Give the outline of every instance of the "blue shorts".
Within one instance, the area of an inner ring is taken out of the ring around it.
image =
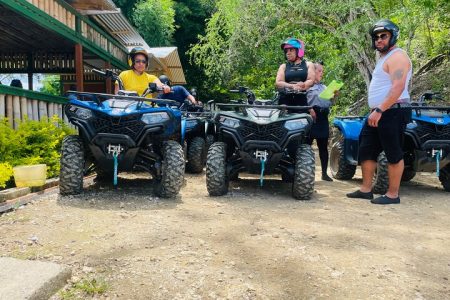
[[[412,111],[410,107],[404,108],[392,108],[384,111],[378,123],[378,127],[370,127],[368,124],[366,119],[359,138],[359,162],[370,160],[377,161],[378,155],[383,151],[385,152],[388,162],[392,164],[397,163],[403,159],[403,149],[404,133],[407,125],[411,120],[411,115]]]

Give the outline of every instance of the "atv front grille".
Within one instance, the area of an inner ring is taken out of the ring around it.
[[[450,140],[450,125],[442,126],[444,125],[426,124],[422,124],[414,128],[414,130],[417,135],[419,139],[421,144],[429,140]]]
[[[92,122],[93,127],[96,133],[102,133],[121,134],[128,135],[131,139],[136,140],[145,125],[141,120],[141,115],[131,115],[119,117],[115,117],[104,115],[105,114],[96,113],[95,117]]]
[[[284,127],[282,122],[275,123],[264,125],[259,125],[255,123],[246,121],[241,121],[241,125],[238,130],[241,137],[245,140],[271,141],[279,143],[285,138],[287,131]]]

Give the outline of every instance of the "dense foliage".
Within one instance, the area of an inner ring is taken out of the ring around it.
[[[433,1],[429,0],[415,1],[368,1],[356,0],[334,1],[315,0],[305,1],[279,0],[254,1],[236,0],[217,0],[216,11],[208,22],[206,32],[199,43],[191,49],[190,53],[197,64],[202,66],[208,77],[210,85],[218,92],[237,83],[249,86],[255,90],[259,96],[268,97],[273,93],[274,84],[277,68],[285,60],[279,44],[287,37],[294,36],[303,39],[306,44],[306,58],[313,61],[324,60],[326,67],[325,83],[337,78],[343,80],[346,84],[338,102],[337,108],[347,107],[354,101],[365,95],[375,60],[375,53],[370,47],[370,38],[367,32],[373,22],[381,18],[389,18],[400,25],[402,35],[398,44],[409,52],[413,61],[414,70],[417,70],[430,59],[436,55],[449,52],[448,38],[450,25],[448,12],[450,7],[448,1]]]
[[[59,164],[61,143],[64,136],[74,132],[64,122],[56,117],[49,120],[34,121],[28,120],[21,122],[16,130],[12,129],[6,119],[0,119],[0,188],[4,188],[12,176],[12,167],[20,165],[43,164],[47,164],[47,178],[58,176],[59,172]]]
[[[61,87],[60,76],[58,75],[48,75],[47,77],[46,75],[42,82],[43,86],[40,90],[40,92],[41,92],[57,96],[61,96]]]
[[[151,47],[168,46],[172,44],[175,27],[174,20],[175,12],[173,8],[173,0],[146,0],[138,3],[135,7],[133,14],[133,20],[139,32],[146,41]]]
[[[376,20],[387,17],[400,25],[401,31],[399,43],[410,55],[416,72],[434,58],[440,55],[448,56],[450,52],[449,40],[450,34],[450,2],[446,0],[405,0],[399,1],[381,0],[377,1],[349,0],[338,1],[324,0],[295,1],[291,0],[159,0],[158,5],[165,8],[166,12],[161,12],[155,0],[114,0],[131,18],[150,46],[167,45],[172,42],[178,47],[188,83],[199,87],[202,97],[221,99],[228,97],[227,90],[237,84],[248,86],[254,90],[259,97],[269,98],[273,95],[275,76],[279,65],[284,62],[284,55],[280,48],[281,43],[286,37],[295,36],[306,42],[306,59],[313,61],[321,60],[325,62],[326,71],[324,82],[329,82],[333,79],[343,80],[345,85],[335,109],[342,110],[357,100],[365,96],[375,62],[375,53],[370,46],[369,26]],[[433,85],[448,90],[448,83],[438,79]]]

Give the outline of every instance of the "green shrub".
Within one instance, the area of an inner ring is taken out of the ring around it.
[[[38,164],[47,164],[47,177],[51,178],[59,175],[59,167],[60,152],[62,140],[65,135],[74,133],[74,130],[70,129],[62,120],[55,116],[53,118],[39,121],[27,120],[20,122],[16,131],[10,128],[6,119],[0,120],[0,163],[7,163],[11,166]]]
[[[10,182],[13,175],[13,173],[12,166],[8,163],[0,163],[0,188],[5,188],[9,182]]]

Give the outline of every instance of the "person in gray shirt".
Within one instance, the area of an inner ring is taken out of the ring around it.
[[[316,117],[314,122],[311,128],[310,135],[307,142],[311,145],[315,138],[318,147],[322,170],[322,180],[329,181],[333,181],[331,177],[327,175],[328,161],[328,155],[329,123],[328,118],[332,101],[319,98],[319,94],[326,89],[326,86],[321,82],[324,70],[322,61],[314,64],[315,70],[315,78],[314,85],[308,89],[307,97],[308,105],[313,107]]]

